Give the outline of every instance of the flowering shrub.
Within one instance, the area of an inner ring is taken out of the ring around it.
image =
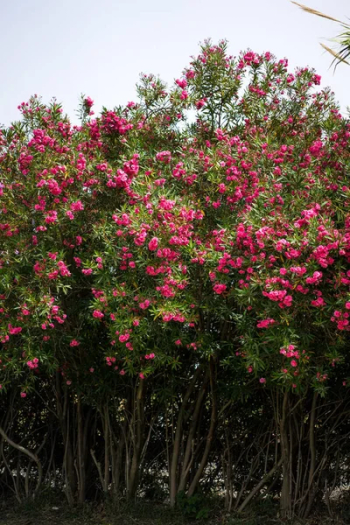
[[[350,128],[327,89],[316,91],[321,78],[308,67],[289,72],[287,59],[277,60],[271,53],[243,52],[236,58],[227,55],[225,41],[216,46],[207,41],[180,78],[169,89],[155,76],[142,76],[138,90],[139,100],[94,117],[92,100],[86,97],[81,104],[81,125],[73,127],[56,101],[47,106],[36,97],[20,106],[23,120],[0,132],[0,243],[1,290],[0,295],[0,375],[3,393],[10,386],[14,376],[21,378],[23,398],[32,388],[36,378],[54,374],[58,370],[68,386],[86,394],[103,390],[125,377],[138,376],[141,382],[159,372],[166,374],[187,362],[194,368],[209,361],[232,369],[237,376],[243,390],[253,376],[258,389],[277,388],[302,394],[311,386],[324,395],[329,377],[339,368],[338,376],[346,383],[341,367],[347,358],[350,326],[350,191],[349,178]]]
[[[139,89],[140,100],[124,109],[103,112],[96,120],[91,115],[92,99],[82,101],[83,125],[73,127],[56,102],[46,107],[35,97],[20,106],[24,120],[1,132],[1,221],[3,289],[1,293],[1,333],[4,382],[11,381],[11,370],[38,358],[37,374],[41,367],[61,367],[78,355],[70,341],[77,340],[86,371],[93,365],[103,366],[106,357],[116,357],[118,372],[150,374],[155,367],[176,361],[176,340],[180,338],[185,346],[195,345],[200,354],[213,356],[216,341],[229,340],[233,351],[238,343],[248,369],[258,374],[266,368],[274,379],[297,387],[310,372],[308,382],[341,361],[349,328],[350,240],[349,191],[348,178],[350,129],[327,90],[315,93],[313,88],[321,79],[309,68],[289,73],[286,60],[276,60],[272,55],[247,52],[235,59],[227,55],[225,42],[213,47],[209,42],[170,91],[155,77],[142,77]],[[187,109],[197,112],[196,124],[185,127]],[[291,357],[281,351],[291,345],[297,349]],[[155,359],[146,359],[151,344]],[[95,350],[98,345],[104,357]]]

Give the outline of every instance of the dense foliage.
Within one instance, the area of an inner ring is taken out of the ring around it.
[[[73,127],[56,100],[46,107],[37,96],[20,106],[22,120],[1,131],[0,140],[0,364],[2,426],[0,481],[4,491],[13,490],[18,499],[50,483],[62,488],[71,503],[94,497],[96,491],[118,497],[165,497],[168,491],[171,505],[215,485],[226,494],[226,507],[243,510],[254,497],[265,494],[280,495],[282,515],[308,515],[319,497],[325,497],[331,513],[329,495],[349,474],[344,465],[348,405],[350,285],[350,124],[340,113],[329,90],[316,91],[321,78],[307,67],[289,73],[287,60],[246,51],[236,58],[228,56],[225,41],[215,46],[208,42],[170,89],[154,76],[141,75],[137,101],[94,116],[90,97],[81,100],[81,124]],[[17,456],[19,442],[25,445],[22,460]]]

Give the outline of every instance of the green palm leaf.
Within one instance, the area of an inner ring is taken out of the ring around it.
[[[329,53],[334,57],[332,64],[336,68],[342,61],[348,65],[350,64],[346,59],[350,56],[350,25],[326,14],[294,1],[291,2],[296,5],[306,12],[341,24],[345,31],[336,38],[331,40],[337,43],[341,48],[337,51],[334,50],[322,43],[320,45]]]

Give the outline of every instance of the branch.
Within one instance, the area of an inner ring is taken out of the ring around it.
[[[9,445],[26,455],[36,463],[38,468],[38,479],[34,494],[36,494],[41,484],[42,476],[42,466],[40,461],[37,455],[24,447],[15,443],[9,438],[1,426],[0,428],[0,434],[3,438],[5,440],[9,443]]]

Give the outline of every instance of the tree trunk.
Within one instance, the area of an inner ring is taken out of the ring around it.
[[[217,407],[216,386],[215,369],[213,360],[211,358],[210,367],[210,376],[211,396],[212,398],[211,402],[212,406],[211,413],[210,425],[207,437],[204,452],[201,461],[192,481],[188,491],[188,496],[192,496],[196,489],[203,472],[207,464],[210,450],[212,445],[217,419]]]
[[[177,419],[171,460],[170,465],[169,480],[170,502],[170,506],[174,508],[176,501],[176,497],[178,490],[178,466],[181,444],[183,437],[183,426],[186,406],[194,389],[197,380],[202,371],[202,367],[200,365],[196,370],[184,396],[181,405]]]
[[[127,495],[128,499],[130,500],[134,499],[137,491],[139,478],[139,474],[140,460],[143,442],[144,430],[144,409],[143,405],[145,389],[145,381],[140,379],[136,394],[136,399],[134,402],[133,412],[132,431],[133,440],[132,447],[133,451],[129,475],[129,481]]]
[[[59,374],[57,372],[56,377],[56,397],[58,418],[62,434],[64,449],[63,465],[62,465],[64,474],[65,484],[65,492],[67,499],[69,505],[74,505],[77,485],[76,472],[75,474],[73,452],[70,434],[70,421],[69,398],[67,390],[64,391],[63,400],[62,399],[62,393]]]
[[[290,467],[289,446],[287,424],[288,398],[288,394],[286,391],[283,398],[282,413],[282,417],[280,421],[280,431],[282,463],[282,486],[280,502],[281,519],[289,519],[291,516],[291,497],[290,474]]]
[[[77,459],[78,467],[79,480],[78,491],[78,503],[82,505],[85,501],[86,478],[85,465],[85,440],[84,429],[83,416],[81,404],[81,399],[78,395],[77,408],[77,447],[78,455]]]

